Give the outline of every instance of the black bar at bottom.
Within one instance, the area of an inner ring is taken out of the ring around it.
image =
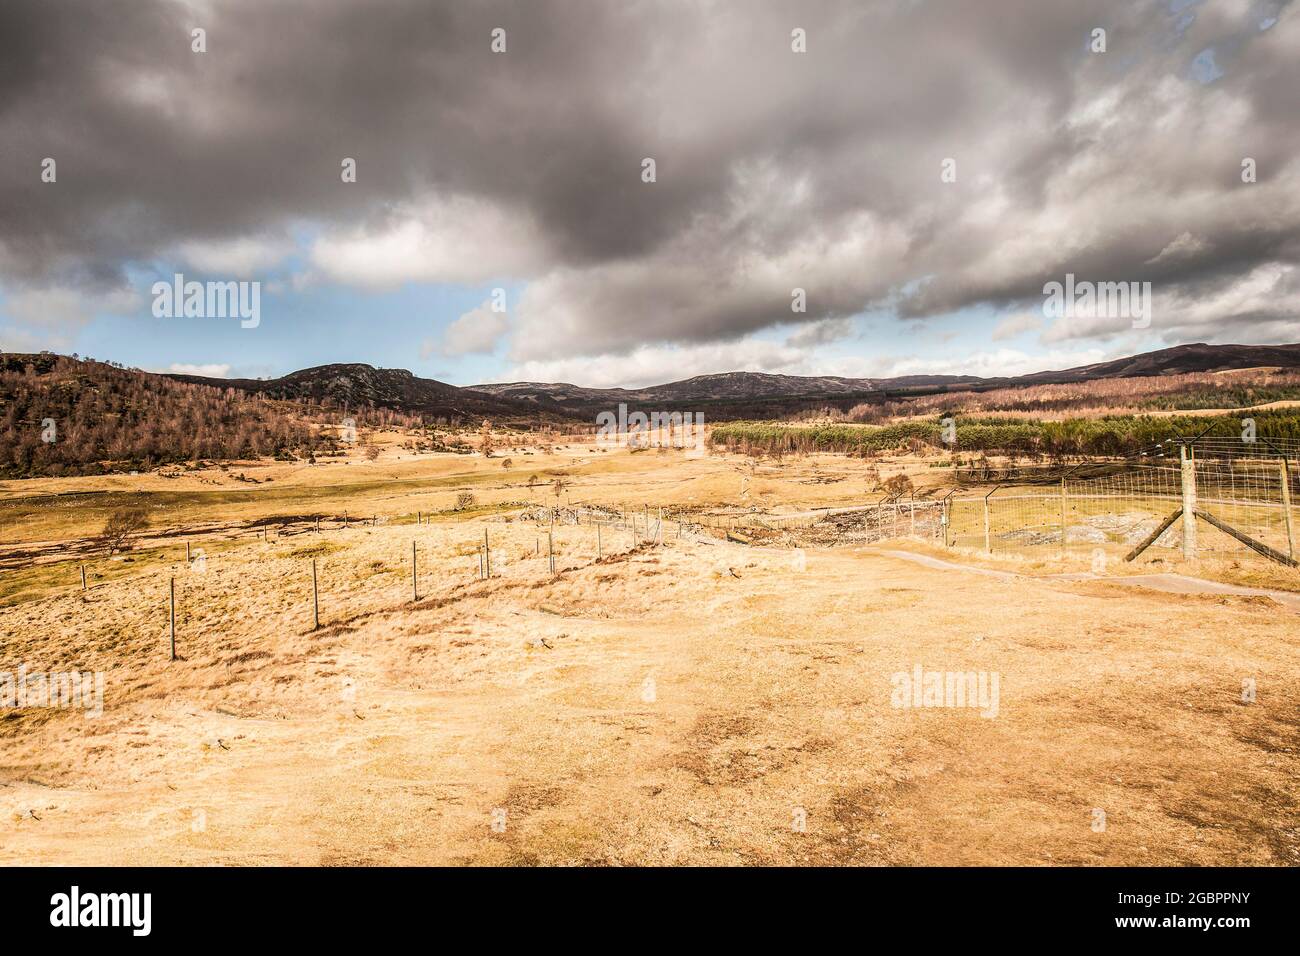
[[[32,937],[54,941],[76,933],[79,942],[113,937],[129,945],[147,940],[214,944],[285,942],[297,950],[316,941],[333,948],[350,939],[369,944],[437,930],[441,939],[498,943],[503,936],[601,944],[646,937],[670,946],[672,940],[764,940],[774,930],[882,941],[890,926],[925,947],[948,940],[969,944],[1011,941],[1050,943],[1097,939],[1202,940],[1222,946],[1295,938],[1296,869],[1097,868],[945,869],[551,869],[234,869],[228,868],[150,869],[11,868],[0,871],[0,920],[7,947]],[[80,926],[70,925],[74,886]],[[83,925],[117,920],[117,926]]]

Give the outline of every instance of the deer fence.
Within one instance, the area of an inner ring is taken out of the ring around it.
[[[1055,548],[1064,553],[1080,548],[1132,560],[1150,549],[1192,558],[1202,553],[1254,556],[1296,568],[1296,498],[1300,491],[1295,470],[1285,454],[1268,447],[1243,450],[1239,446],[1187,441],[1177,444],[1178,456],[1146,456],[1065,476],[1052,485],[997,487],[984,496],[953,499],[949,505],[946,543],[994,551]]]

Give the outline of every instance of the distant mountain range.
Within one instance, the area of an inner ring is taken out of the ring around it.
[[[225,461],[271,456],[300,459],[333,452],[336,439],[311,424],[334,421],[351,411],[359,423],[382,424],[387,415],[373,415],[370,409],[389,410],[436,424],[476,427],[484,418],[506,427],[594,425],[597,415],[626,402],[630,410],[702,413],[711,422],[739,419],[778,419],[806,411],[814,414],[950,392],[1254,368],[1300,368],[1300,345],[1254,346],[1192,344],[1081,367],[1006,378],[959,376],[913,376],[890,378],[806,377],[747,372],[706,375],[642,389],[598,389],[550,383],[504,383],[462,388],[397,369],[382,369],[363,364],[335,364],[306,369],[272,380],[230,379],[151,373],[108,363],[44,353],[0,353],[0,477],[86,475],[202,460]],[[42,437],[50,419],[58,426],[58,441],[47,443]],[[266,397],[267,401],[245,401],[249,394]]]
[[[954,375],[918,375],[884,378],[811,377],[750,372],[734,372],[700,376],[643,389],[586,388],[573,385],[525,382],[475,385],[475,391],[533,403],[541,407],[579,410],[584,413],[626,402],[630,407],[702,405],[716,417],[767,417],[791,405],[844,404],[846,399],[870,401],[955,390],[1002,388],[1263,367],[1300,367],[1300,344],[1272,346],[1210,345],[1198,342],[1070,369],[1043,371],[1019,376],[990,378]]]
[[[537,405],[416,376],[408,370],[379,368],[359,363],[343,363],[308,368],[274,379],[225,379],[169,373],[168,378],[189,383],[236,389],[280,400],[317,403],[337,408],[384,408],[461,422],[476,421],[487,418],[506,423],[550,418],[558,421],[574,417],[573,413],[561,407],[541,408]]]
[[[703,411],[711,420],[777,417],[804,409],[828,405],[844,408],[855,403],[956,390],[999,388],[1260,367],[1300,367],[1300,344],[1270,346],[1214,345],[1197,342],[1091,365],[999,378],[952,375],[917,375],[886,378],[851,378],[827,376],[799,376],[740,371],[700,376],[641,389],[591,388],[562,383],[515,382],[459,387],[396,369],[381,369],[365,364],[334,364],[301,370],[273,380],[219,379],[188,375],[169,375],[176,380],[238,389],[284,400],[322,402],[337,406],[372,406],[465,421],[489,418],[505,423],[541,420],[592,419],[596,413],[626,403],[630,408]]]

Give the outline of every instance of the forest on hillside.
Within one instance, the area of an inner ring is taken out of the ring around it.
[[[341,412],[324,407],[275,401],[234,389],[186,383],[108,363],[43,353],[36,355],[0,354],[0,478],[85,475],[131,470],[146,470],[165,464],[246,459],[258,457],[307,458],[336,450],[334,429],[322,433],[319,424],[339,425]],[[363,409],[349,412],[360,425],[408,424],[405,416],[385,410]]]

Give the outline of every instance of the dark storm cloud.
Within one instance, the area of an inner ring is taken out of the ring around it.
[[[1292,265],[1300,258],[1294,90],[1300,89],[1300,26],[1284,4],[1246,2],[1174,13],[1168,3],[918,2],[378,2],[255,0],[186,4],[167,0],[10,0],[0,6],[0,282],[7,287],[105,289],[120,285],[126,266],[171,258],[191,244],[278,240],[303,223],[322,234],[311,258],[324,277],[356,282],[505,275],[528,280],[512,349],[519,359],[623,350],[652,341],[719,341],[780,322],[832,320],[886,304],[913,318],[978,304],[1030,304],[1066,270],[1100,279],[1152,279],[1171,302],[1222,292],[1258,273]],[[1204,85],[1192,73],[1193,57],[1211,47],[1224,76]],[[357,158],[358,183],[339,183],[342,157]],[[40,160],[58,159],[58,184],[40,183]],[[1242,157],[1258,160],[1259,183],[1240,182]],[[1105,55],[1086,48],[1094,26],[1108,30]],[[807,289],[808,313],[790,313],[791,288]],[[206,28],[208,53],[190,52],[190,28]],[[808,53],[790,52],[791,28],[807,30]],[[508,53],[491,53],[490,30],[506,28]],[[641,159],[656,158],[658,182],[641,183]],[[958,182],[940,183],[940,162],[956,158]],[[1295,300],[1281,296],[1269,321],[1286,321]]]

